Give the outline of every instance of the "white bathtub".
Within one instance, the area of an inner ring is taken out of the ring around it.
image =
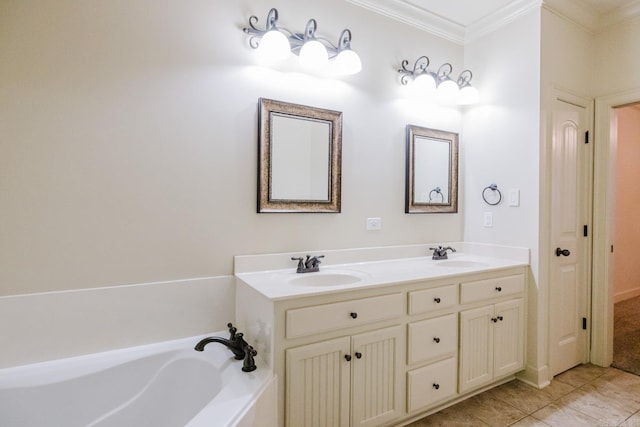
[[[275,409],[271,410],[275,400],[275,382],[269,370],[256,358],[257,370],[249,373],[241,372],[242,362],[235,360],[232,353],[219,343],[210,343],[202,353],[192,349],[203,336],[190,338],[0,370],[0,427],[146,427],[254,426],[275,425]],[[227,336],[226,331],[210,335]]]

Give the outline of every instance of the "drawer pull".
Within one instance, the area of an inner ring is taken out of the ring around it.
[[[358,316],[359,315],[355,312],[351,312],[350,315],[351,318],[356,319]]]
[[[502,290],[503,289],[499,286],[495,287],[495,289],[497,292],[501,292]]]
[[[346,354],[344,357],[347,362],[350,362],[352,358],[352,356],[350,354]]]
[[[355,352],[355,355],[357,359],[361,359],[362,355],[363,354],[359,352]]]
[[[440,387],[441,386],[437,383],[434,383],[433,386],[434,389],[438,390]]]
[[[441,300],[439,297],[435,297],[437,298],[434,298],[434,302],[437,304],[438,304],[442,301]]]
[[[440,338],[438,337],[434,337],[433,340],[435,343],[439,343],[440,342]]]

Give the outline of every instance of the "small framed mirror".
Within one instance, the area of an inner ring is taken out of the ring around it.
[[[458,134],[450,132],[432,129],[407,124],[406,137],[406,164],[405,213],[456,213],[458,202]]]
[[[341,208],[341,154],[342,132],[342,113],[340,112],[260,98],[259,103],[259,146],[258,195],[258,213],[275,212],[292,213],[296,212],[339,213]]]

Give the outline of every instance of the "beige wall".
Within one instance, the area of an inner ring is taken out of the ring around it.
[[[426,53],[436,65],[449,61],[460,72],[464,48],[339,0],[319,2],[283,0],[267,5],[259,1],[188,0],[40,1],[0,2],[0,198],[0,295],[8,295],[233,274],[233,255],[462,240],[462,215],[404,215],[405,129],[406,123],[460,132],[460,110],[406,103],[402,98],[396,71],[403,59],[413,60]],[[342,214],[256,214],[257,103],[259,96],[337,110],[344,112]],[[364,70],[359,75],[338,80],[328,80],[254,67],[255,55],[241,29],[255,13],[262,25],[271,6],[279,8],[281,25],[302,31],[308,18],[317,18],[320,33],[335,39],[346,26],[354,33],[352,45],[361,55]],[[365,231],[366,217],[382,217],[382,231]]]
[[[638,260],[640,256],[640,223],[637,215],[640,210],[640,173],[639,169],[640,161],[640,106],[636,105],[617,109],[618,131],[616,158],[616,198],[614,248],[614,300],[619,301],[640,295],[640,264]]]

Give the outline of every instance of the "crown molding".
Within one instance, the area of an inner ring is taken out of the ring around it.
[[[633,20],[640,17],[640,0],[636,0],[636,1],[616,9],[601,16],[598,30],[604,30],[614,25]]]
[[[465,42],[469,42],[481,37],[486,34],[490,33],[522,16],[531,11],[541,7],[543,0],[518,0],[499,10],[473,23],[467,27],[465,35]]]
[[[464,44],[465,40],[465,27],[427,10],[411,4],[404,0],[345,0],[348,2],[388,17],[412,26],[419,29],[458,44]]]
[[[636,0],[629,4],[605,14],[600,14],[579,0],[517,0],[505,7],[493,13],[486,16],[466,27],[411,3],[406,0],[345,0],[348,2],[401,22],[457,44],[463,45],[497,29],[536,9],[543,8],[578,26],[588,33],[593,34],[611,27],[640,17],[640,0]]]

